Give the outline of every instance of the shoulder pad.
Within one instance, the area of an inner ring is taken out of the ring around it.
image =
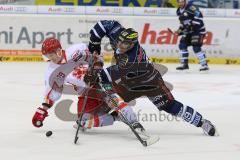
[[[180,11],[180,8],[177,8],[176,13],[178,15]]]

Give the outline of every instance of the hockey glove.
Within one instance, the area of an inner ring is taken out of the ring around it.
[[[91,59],[89,65],[90,66],[87,73],[85,74],[84,78],[84,82],[86,83],[90,83],[90,85],[94,85],[94,84],[98,83],[98,77],[97,73],[98,75],[99,71],[100,73],[103,67],[103,58],[101,56],[97,55],[96,55],[95,51],[94,54],[93,54]]]
[[[36,127],[38,128],[43,126],[43,122],[44,120],[48,115],[48,114],[47,110],[44,109],[39,107],[35,113],[32,119],[32,124]]]
[[[88,48],[91,53],[92,53],[96,52],[99,56],[101,52],[101,47],[100,42],[94,42],[90,40],[89,43]]]
[[[116,62],[119,67],[125,67],[128,62],[128,55],[126,54],[116,54],[115,56]]]
[[[85,74],[84,78],[84,82],[88,84],[93,85],[97,83],[98,83],[98,78],[97,74],[94,74],[88,73],[86,74]]]

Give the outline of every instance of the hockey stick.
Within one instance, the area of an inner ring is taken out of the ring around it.
[[[87,90],[85,92],[84,100],[82,109],[80,113],[79,117],[77,121],[78,125],[75,136],[74,141],[75,145],[77,142],[79,137],[78,136],[78,135],[81,125],[82,118],[84,113],[87,101],[88,95],[89,90],[90,92],[91,87],[88,83],[87,87],[88,86]]]
[[[76,145],[79,137],[78,136],[78,135],[81,125],[82,118],[84,113],[88,97],[88,93],[92,87],[91,85],[90,87],[90,81],[87,85],[88,88],[87,89],[85,92],[84,100],[82,109],[80,113],[79,117],[77,121],[78,126],[75,134],[74,142]],[[88,69],[89,71],[93,69],[94,58],[93,60],[93,57],[90,61],[89,65],[89,69]]]
[[[186,31],[182,31],[179,33],[174,32],[174,31],[169,28],[167,28],[168,32],[170,32],[172,35],[177,36],[186,35],[188,33]]]
[[[170,33],[174,35],[174,32],[169,28],[166,29],[170,32]]]
[[[152,137],[148,136],[148,139],[145,140],[141,138],[139,134],[136,131],[132,125],[121,111],[120,110],[118,111],[120,114],[119,113],[120,117],[123,121],[124,122],[128,125],[136,137],[141,143],[144,147],[145,145],[145,147],[155,143],[159,140],[159,137]],[[98,83],[101,88],[101,89],[110,99],[114,104],[117,104],[113,102],[116,102],[111,98],[111,94],[110,96],[109,94],[103,86],[101,82],[102,82],[102,80],[100,75],[98,72],[99,83]]]
[[[172,30],[169,28],[167,28],[168,32],[169,32],[173,35],[175,36],[178,35],[179,37],[180,33],[177,33]]]

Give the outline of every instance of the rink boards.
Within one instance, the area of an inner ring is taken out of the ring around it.
[[[139,32],[139,41],[145,50],[148,56],[155,62],[168,63],[179,63],[179,52],[178,45],[181,37],[171,34],[166,28],[170,28],[175,31],[178,27],[180,25],[176,16],[161,16],[137,15],[133,16],[125,15],[101,15],[97,16],[93,15],[61,15],[53,14],[49,15],[47,14],[0,14],[1,21],[5,22],[0,25],[0,40],[1,44],[0,49],[0,61],[8,62],[13,61],[43,61],[40,51],[42,42],[45,38],[54,37],[59,38],[64,48],[76,43],[84,43],[88,44],[89,38],[89,30],[100,20],[117,20],[125,27],[131,27]],[[238,35],[240,23],[240,18],[226,17],[213,17],[209,16],[204,18],[205,23],[207,30],[207,34],[204,40],[204,44],[203,49],[206,54],[210,64],[240,64],[240,48],[238,44]],[[111,61],[111,56],[109,56],[112,51],[108,40],[105,37],[102,42],[102,52],[106,55],[105,58],[107,62]],[[198,63],[198,62],[190,46],[189,50],[190,54],[190,63]]]

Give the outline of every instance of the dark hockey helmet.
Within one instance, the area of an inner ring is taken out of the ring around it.
[[[125,47],[126,45],[126,48],[130,47],[131,45],[137,43],[138,41],[138,32],[131,28],[128,28],[126,29],[121,32],[120,33],[117,40],[118,40],[118,43],[120,43],[124,45]]]

